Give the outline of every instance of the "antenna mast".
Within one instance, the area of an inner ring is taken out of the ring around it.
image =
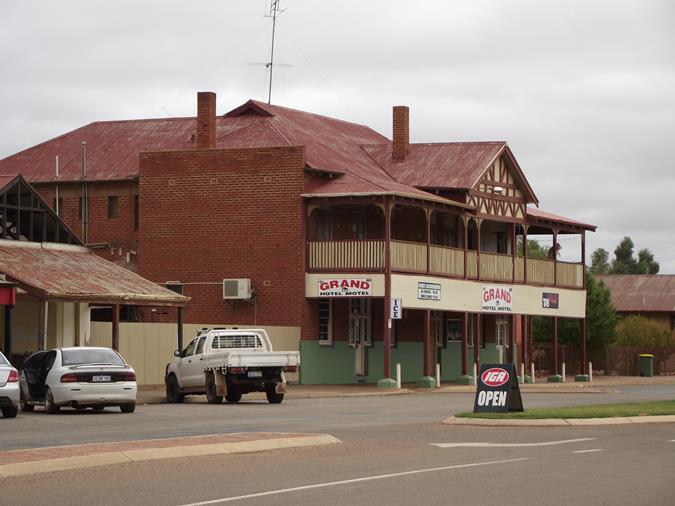
[[[272,28],[271,51],[270,56],[270,60],[267,66],[270,72],[269,79],[268,100],[268,104],[272,103],[271,102],[272,83],[273,77],[274,55],[275,31],[277,18],[284,10],[280,9],[280,0],[270,0],[270,12],[268,16],[272,18],[273,25]]]

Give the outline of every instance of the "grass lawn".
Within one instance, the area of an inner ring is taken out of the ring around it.
[[[620,417],[656,415],[675,415],[675,400],[650,402],[579,406],[556,408],[540,408],[527,410],[523,412],[497,413],[462,413],[455,415],[456,417],[467,418],[518,419],[558,419],[591,418]]]

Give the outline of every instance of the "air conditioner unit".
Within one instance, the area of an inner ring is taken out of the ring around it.
[[[250,278],[239,278],[237,279],[223,279],[223,299],[251,299],[251,282]]]

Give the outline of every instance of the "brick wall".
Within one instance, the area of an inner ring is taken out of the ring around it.
[[[139,257],[140,275],[158,283],[174,279],[185,283],[184,294],[192,298],[185,311],[185,322],[220,321],[244,325],[273,325],[303,326],[303,338],[316,338],[316,323],[310,315],[304,292],[304,234],[302,197],[305,161],[304,147],[225,149],[204,149],[141,153],[139,165],[142,253]],[[222,278],[251,278],[257,297],[257,306],[247,301],[225,301],[222,297]]]
[[[88,183],[89,220],[88,233],[88,243],[110,243],[111,247],[107,248],[96,249],[96,253],[105,258],[122,264],[126,264],[126,256],[129,251],[138,252],[138,232],[134,230],[134,197],[138,192],[138,184],[134,181]],[[63,220],[79,238],[82,238],[82,221],[80,217],[80,200],[82,193],[82,186],[78,183],[64,183],[59,185],[59,196],[61,200],[60,215]],[[36,190],[49,206],[55,209],[55,197],[56,193],[54,184],[44,184],[33,184]],[[114,218],[108,218],[108,197],[117,197],[118,203],[118,215]],[[136,260],[132,256],[132,263]]]

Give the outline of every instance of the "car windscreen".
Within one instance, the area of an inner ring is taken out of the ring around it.
[[[4,366],[9,365],[9,363],[2,353],[0,353],[0,365]]]
[[[62,363],[64,366],[86,364],[107,364],[124,365],[125,363],[119,355],[114,350],[100,349],[89,349],[84,348],[80,349],[62,350]]]

